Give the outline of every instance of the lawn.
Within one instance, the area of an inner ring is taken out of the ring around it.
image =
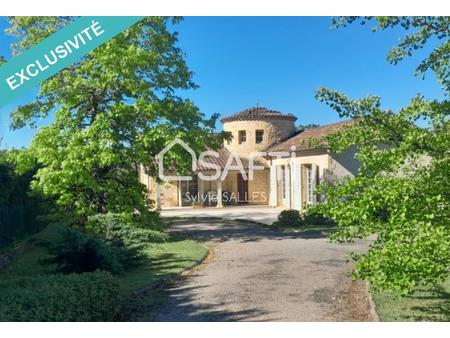
[[[148,260],[142,265],[131,269],[117,277],[119,282],[121,296],[126,304],[124,312],[119,319],[124,320],[152,320],[152,310],[163,298],[163,292],[158,286],[187,269],[201,262],[208,253],[208,248],[204,245],[188,239],[173,236],[165,243],[154,243],[145,252]],[[40,241],[54,239],[58,234],[59,228],[55,226],[49,226],[41,232],[19,243],[19,255],[11,264],[0,270],[0,279],[4,279],[49,273],[50,269],[38,261],[47,256],[47,249],[39,244]]]
[[[376,309],[381,321],[443,321],[447,322],[450,321],[450,277],[438,287],[420,287],[415,293],[410,296],[402,298],[398,298],[391,294],[387,293],[374,293],[373,297],[376,307]]]

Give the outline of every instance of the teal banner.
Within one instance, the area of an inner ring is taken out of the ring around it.
[[[142,19],[144,17],[81,17],[50,36],[38,44],[25,51],[7,63],[0,67],[0,107],[12,101],[16,97],[37,86],[42,82],[74,62],[79,60],[86,54]]]

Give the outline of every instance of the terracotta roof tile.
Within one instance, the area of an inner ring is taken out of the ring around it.
[[[321,126],[320,127],[310,128],[303,131],[278,144],[269,147],[268,151],[291,151],[293,146],[295,146],[296,150],[308,149],[312,148],[311,147],[310,141],[319,139],[323,137],[331,134],[340,130],[345,126],[349,126],[354,124],[356,122],[354,120],[350,120]],[[324,146],[326,146],[325,140],[321,144]]]
[[[290,119],[294,121],[297,119],[293,114],[284,114],[278,111],[268,109],[264,107],[252,107],[239,112],[221,119],[221,123],[240,120],[257,120],[263,118],[287,119]]]

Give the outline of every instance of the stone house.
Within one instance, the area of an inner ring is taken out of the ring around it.
[[[191,181],[171,181],[158,184],[145,174],[142,166],[139,174],[141,182],[147,186],[149,197],[156,202],[158,208],[180,207],[194,205],[223,207],[224,204],[241,205],[265,205],[282,208],[304,210],[311,204],[317,203],[320,199],[315,193],[315,188],[322,180],[334,180],[357,173],[359,165],[354,156],[354,148],[343,154],[332,154],[321,138],[339,130],[353,121],[341,122],[308,129],[297,132],[295,126],[296,116],[260,107],[254,107],[221,119],[224,131],[230,132],[233,138],[229,141],[225,141],[222,149],[218,150],[216,156],[205,156],[202,161],[196,159],[196,173]],[[227,173],[213,180],[209,179],[218,168]],[[256,165],[258,170],[249,170]],[[255,156],[255,152],[265,152]]]

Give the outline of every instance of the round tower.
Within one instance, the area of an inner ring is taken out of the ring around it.
[[[251,152],[260,151],[265,151],[268,147],[285,139],[292,135],[295,131],[295,122],[297,118],[291,114],[284,114],[280,112],[261,107],[253,107],[223,118],[221,120],[224,130],[231,133],[232,137],[231,141],[225,141],[224,146],[231,151],[235,152],[242,157],[247,157]]]

